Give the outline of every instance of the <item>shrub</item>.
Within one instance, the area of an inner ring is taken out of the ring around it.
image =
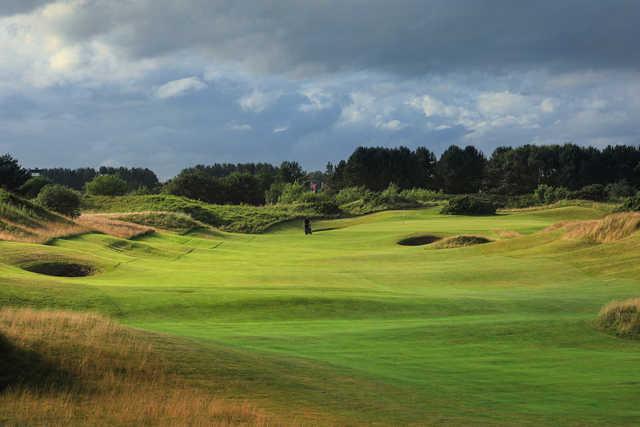
[[[411,188],[413,189],[403,190],[401,194],[403,198],[417,202],[422,203],[432,202],[442,200],[447,197],[440,191],[436,191],[427,189],[419,188]]]
[[[80,213],[80,206],[81,200],[79,194],[73,190],[58,184],[51,184],[44,187],[40,192],[36,200],[38,204],[51,210],[70,217],[77,217]]]
[[[282,187],[282,191],[278,199],[278,203],[283,204],[289,204],[298,202],[302,201],[303,196],[307,193],[312,194],[305,185],[295,182],[286,184]]]
[[[640,337],[640,298],[635,298],[622,301],[613,301],[602,308],[599,314],[597,321],[598,326],[602,329],[620,336],[632,338],[636,338]]]
[[[338,204],[341,205],[353,202],[359,200],[364,200],[371,197],[372,192],[363,186],[355,186],[353,187],[348,187],[341,190],[336,194],[335,199]]]
[[[19,188],[18,193],[23,196],[30,199],[35,198],[44,187],[53,183],[48,178],[41,176],[36,176],[29,179]]]
[[[570,191],[564,187],[555,187],[544,184],[540,184],[534,191],[534,196],[540,203],[549,204],[554,203],[560,200],[566,199],[570,197]]]
[[[18,161],[8,154],[0,156],[0,187],[10,191],[15,191],[27,181],[31,176],[30,172],[19,164]]]
[[[595,201],[605,201],[607,197],[605,190],[605,187],[601,184],[593,184],[585,186],[579,190],[578,190],[573,193],[573,197],[577,199],[581,199]]]
[[[87,193],[92,195],[113,196],[121,196],[127,193],[127,182],[115,175],[101,175],[86,184],[86,189]]]
[[[332,197],[324,193],[304,192],[299,200],[303,205],[322,215],[335,215],[340,213],[341,211],[338,205]]]
[[[618,182],[609,184],[605,187],[605,191],[609,200],[618,200],[624,198],[633,196],[636,190],[626,181],[620,181]]]
[[[637,195],[627,198],[624,202],[617,210],[620,211],[640,211],[640,193],[635,194]]]
[[[496,208],[495,204],[488,200],[475,196],[458,196],[449,200],[447,205],[442,209],[441,213],[453,215],[494,215],[496,212]]]
[[[396,184],[390,183],[388,187],[379,194],[379,200],[382,204],[394,206],[402,203],[409,202],[406,198],[401,195],[399,188]]]
[[[268,204],[274,204],[278,203],[278,201],[283,192],[284,188],[287,184],[282,182],[274,182],[270,187],[265,193],[265,202]]]

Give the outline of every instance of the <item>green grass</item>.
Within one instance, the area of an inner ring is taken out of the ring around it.
[[[438,208],[383,212],[355,218],[314,222],[315,234],[305,237],[298,221],[280,224],[263,235],[226,234],[207,236],[160,233],[125,244],[110,236],[90,234],[55,242],[53,246],[0,242],[0,304],[99,311],[132,326],[173,336],[174,344],[162,347],[168,356],[180,362],[180,373],[224,396],[249,398],[272,410],[297,416],[334,417],[350,424],[378,422],[382,424],[627,425],[639,424],[640,342],[616,338],[598,329],[594,323],[601,307],[609,301],[637,296],[640,292],[640,235],[602,245],[561,238],[561,231],[540,232],[557,221],[600,218],[610,210],[610,206],[590,205],[528,210],[485,217],[446,216],[438,214]],[[64,259],[99,266],[100,274],[81,278],[49,277],[26,272],[19,267],[34,259]],[[418,233],[441,236],[478,235],[497,241],[487,244],[439,250],[427,246],[405,247],[395,242]],[[505,231],[520,233],[520,238],[500,239]]]

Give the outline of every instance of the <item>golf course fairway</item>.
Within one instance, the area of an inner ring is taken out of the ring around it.
[[[282,224],[263,234],[176,234],[160,232],[129,241],[101,234],[86,234],[45,245],[0,242],[0,305],[95,312],[110,316],[122,324],[157,334],[162,351],[179,363],[179,373],[227,398],[245,399],[275,413],[317,424],[448,425],[492,424],[503,425],[630,425],[640,423],[640,341],[619,338],[598,330],[593,323],[601,307],[610,301],[640,296],[640,233],[605,244],[565,236],[563,229],[546,228],[561,221],[580,221],[605,217],[603,208],[578,205],[503,213],[484,217],[441,215],[438,208],[384,212],[353,218],[313,222],[314,235],[304,236],[301,221]],[[87,277],[55,277],[27,271],[22,267],[32,261],[62,260],[92,267]],[[440,237],[467,235],[487,237],[492,242],[462,247],[404,246],[396,242],[418,234]]]

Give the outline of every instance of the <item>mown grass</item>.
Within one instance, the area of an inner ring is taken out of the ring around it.
[[[448,425],[634,425],[640,421],[637,399],[639,341],[619,338],[599,329],[594,321],[604,303],[636,297],[640,274],[640,237],[637,232],[605,243],[580,236],[567,237],[565,227],[543,231],[556,222],[600,220],[608,211],[597,206],[562,206],[482,217],[444,216],[436,208],[405,211],[389,211],[353,218],[313,222],[315,234],[305,237],[298,221],[280,224],[264,235],[229,234],[204,237],[159,232],[127,243],[109,236],[91,234],[56,241],[49,247],[0,241],[0,303],[6,305],[95,311],[107,314],[124,324],[174,337],[156,347],[185,382],[204,387],[220,399],[244,399],[270,413],[317,424]],[[53,278],[25,272],[18,266],[35,257],[75,259],[101,266],[101,273],[87,278]],[[486,236],[492,243],[440,250],[396,245],[399,240],[415,235]]]

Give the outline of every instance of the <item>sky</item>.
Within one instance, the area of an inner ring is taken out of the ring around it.
[[[166,180],[187,166],[220,162],[264,162],[299,161],[307,170],[324,169],[325,163],[346,158],[358,146],[425,146],[438,154],[451,144],[474,145],[488,155],[498,146],[573,142],[581,145],[640,144],[640,0],[541,0],[533,1],[491,0],[172,0],[0,0],[0,153],[9,152],[29,167],[135,166],[150,167]]]

